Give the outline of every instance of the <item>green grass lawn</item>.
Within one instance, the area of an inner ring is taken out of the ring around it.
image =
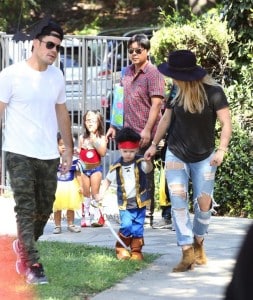
[[[36,286],[37,295],[39,300],[51,300],[88,299],[88,296],[94,295],[113,286],[113,285],[135,272],[147,267],[151,263],[160,256],[157,254],[148,254],[144,253],[145,257],[143,261],[121,261],[117,260],[114,249],[105,248],[71,243],[52,242],[40,241],[38,246],[45,272],[49,280],[49,284]]]

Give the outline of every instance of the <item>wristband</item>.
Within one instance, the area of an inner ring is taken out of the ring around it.
[[[221,148],[217,148],[217,150],[224,151],[222,152],[227,153],[227,149],[223,148],[219,147]]]
[[[151,145],[152,145],[156,147],[157,147],[157,144],[153,141],[152,140]]]

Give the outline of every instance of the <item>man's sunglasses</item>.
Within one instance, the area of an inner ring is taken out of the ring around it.
[[[47,49],[51,49],[56,48],[56,51],[59,52],[61,48],[61,45],[56,44],[50,41],[46,42],[41,40],[40,42],[45,43],[45,45]]]
[[[140,48],[129,48],[128,51],[129,54],[133,54],[135,52],[137,54],[141,54],[143,51],[144,50],[146,49]]]

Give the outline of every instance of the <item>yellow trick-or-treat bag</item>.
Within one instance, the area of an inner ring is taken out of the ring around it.
[[[167,184],[165,178],[165,171],[163,166],[161,166],[160,173],[159,190],[159,202],[160,206],[167,206],[169,205],[169,201],[167,195],[166,196],[165,185]]]
[[[155,198],[159,201],[157,201],[158,206],[168,206],[170,203],[166,193],[166,186],[165,171],[162,162],[163,161],[159,159],[154,161],[155,171]]]

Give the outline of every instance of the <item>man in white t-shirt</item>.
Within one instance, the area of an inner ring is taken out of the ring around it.
[[[44,228],[52,211],[57,181],[56,173],[59,162],[59,154],[57,146],[57,136],[58,126],[62,135],[66,149],[64,153],[62,168],[63,173],[68,171],[72,163],[73,141],[71,133],[70,121],[65,102],[65,89],[64,78],[61,70],[52,65],[58,55],[63,35],[62,27],[49,20],[46,25],[34,37],[31,57],[27,61],[23,61],[5,68],[0,74],[0,117],[6,112],[3,149],[6,157],[6,166],[9,174],[11,187],[14,195],[17,226],[17,235],[18,239],[13,242],[13,248],[17,255],[16,270],[19,274],[25,275],[28,284],[43,284],[48,283],[43,267],[39,260],[39,255],[35,243],[43,233]]]

